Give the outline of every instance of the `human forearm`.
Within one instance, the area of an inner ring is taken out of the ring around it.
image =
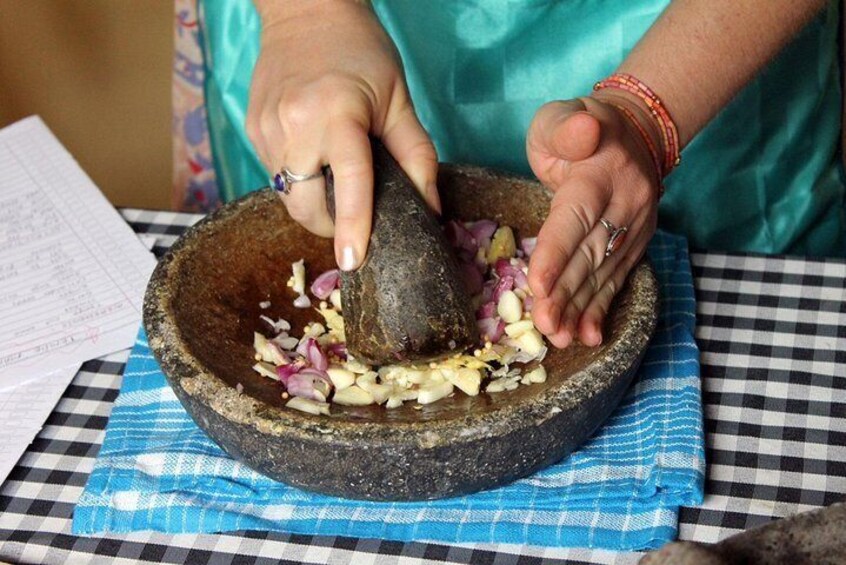
[[[617,71],[634,75],[647,84],[661,97],[677,125],[682,146],[686,145],[801,28],[825,5],[825,0],[674,0],[622,63]]]
[[[370,6],[370,0],[253,0],[253,3],[264,25],[266,25],[280,19],[293,18],[303,15],[311,15],[324,11],[334,9],[334,4],[343,3],[350,3]]]

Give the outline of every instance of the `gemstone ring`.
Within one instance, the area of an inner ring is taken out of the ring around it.
[[[609,231],[609,239],[605,249],[605,256],[608,257],[621,246],[625,241],[628,228],[624,226],[618,228],[611,222],[605,218],[601,218],[600,223]]]
[[[293,184],[297,182],[301,182],[323,177],[325,169],[323,168],[316,173],[308,174],[297,174],[290,171],[287,167],[283,167],[270,181],[270,185],[274,187],[276,191],[289,196]]]

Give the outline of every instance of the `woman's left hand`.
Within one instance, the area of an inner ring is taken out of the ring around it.
[[[603,322],[615,295],[622,286],[628,274],[642,256],[656,228],[659,178],[647,144],[641,134],[616,105],[624,106],[643,118],[640,122],[660,149],[658,129],[638,105],[639,101],[629,99],[626,94],[600,92],[591,97],[547,103],[537,111],[527,135],[527,152],[530,165],[541,182],[553,192],[550,212],[540,231],[528,270],[529,285],[535,296],[533,319],[537,328],[558,348],[566,347],[577,337],[584,345],[595,346],[601,344]],[[611,230],[601,223],[603,218],[618,228],[626,226],[625,240],[606,256]]]

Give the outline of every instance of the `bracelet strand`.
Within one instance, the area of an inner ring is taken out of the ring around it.
[[[659,201],[665,191],[662,176],[662,167],[661,158],[657,149],[650,136],[631,110],[620,105],[612,104],[615,107],[623,113],[623,114],[632,124],[636,128],[646,144],[653,161],[657,178],[659,191]]]
[[[664,155],[659,175],[666,177],[680,162],[680,145],[677,126],[660,98],[644,83],[632,75],[621,73],[615,73],[594,85],[595,92],[605,88],[613,88],[625,91],[635,95],[645,103],[651,115],[658,125],[664,147]]]

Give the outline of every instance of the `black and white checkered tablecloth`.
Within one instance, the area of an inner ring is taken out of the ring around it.
[[[701,348],[708,466],[705,504],[681,510],[680,538],[711,542],[770,520],[846,499],[846,261],[693,253],[698,302],[697,339]],[[632,563],[641,556],[598,551],[501,545],[454,546],[244,531],[218,535],[170,535],[143,533],[101,538],[77,538],[69,533],[72,511],[94,462],[112,405],[118,391],[127,351],[86,363],[66,392],[43,429],[0,490],[0,561],[19,563],[157,562],[168,563],[418,563],[422,562],[520,564],[546,562],[601,563]],[[138,233],[156,236],[155,252],[160,255],[199,215],[126,210],[122,213]]]

